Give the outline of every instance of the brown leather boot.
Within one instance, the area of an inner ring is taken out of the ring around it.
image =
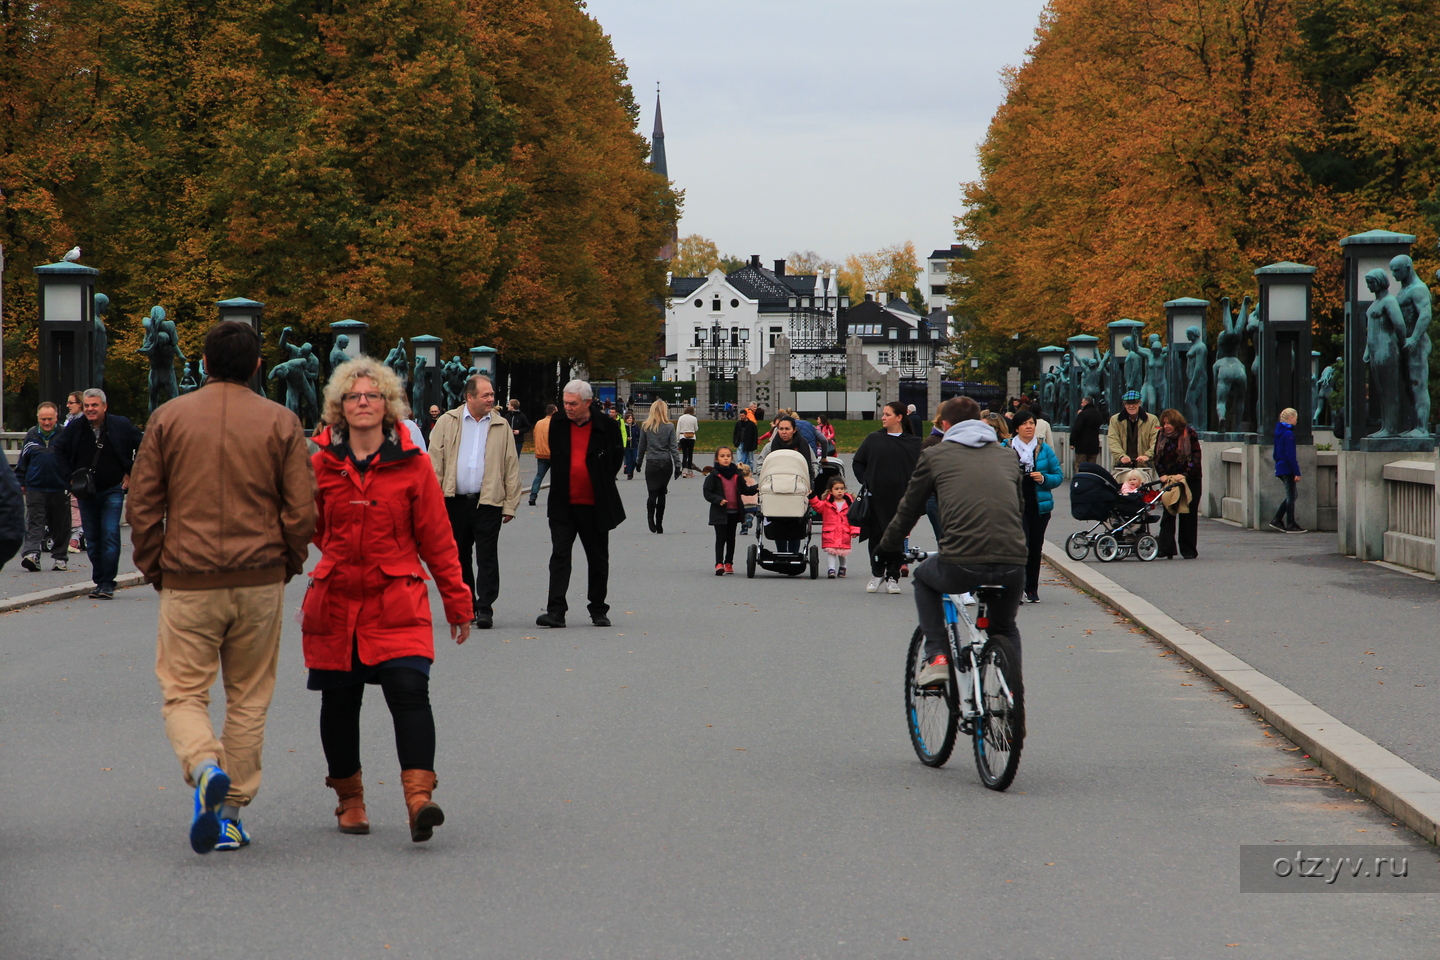
[[[340,831],[349,834],[367,834],[371,831],[364,804],[362,771],[358,771],[350,777],[342,779],[326,778],[326,785],[335,790],[340,802],[335,811]]]
[[[409,814],[409,821],[413,843],[431,840],[434,828],[444,823],[444,811],[430,798],[437,783],[435,772],[427,770],[410,769],[400,772]]]

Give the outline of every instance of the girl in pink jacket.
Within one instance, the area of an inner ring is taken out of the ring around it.
[[[849,511],[854,499],[847,492],[843,477],[835,476],[830,481],[822,497],[812,497],[810,503],[822,518],[822,549],[829,556],[827,579],[836,579],[838,562],[838,576],[843,578],[846,574],[846,558],[850,555],[852,540],[861,533],[859,528],[851,525],[849,518]]]

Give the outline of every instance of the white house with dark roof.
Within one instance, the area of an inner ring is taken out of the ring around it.
[[[665,328],[665,352],[661,365],[665,379],[690,380],[713,368],[717,376],[732,377],[740,367],[757,373],[768,360],[778,337],[789,337],[793,351],[842,345],[838,337],[838,315],[849,300],[840,297],[834,270],[828,275],[787,275],[784,260],[775,260],[773,269],[762,267],[759,256],[753,256],[747,265],[727,275],[717,268],[704,278],[670,277]]]
[[[792,374],[797,380],[844,375],[846,338],[858,336],[867,359],[881,374],[898,367],[902,378],[923,379],[946,345],[946,315],[939,311],[922,316],[900,297],[883,306],[868,295],[866,302],[852,306],[839,292],[837,275],[788,275],[784,260],[775,260],[773,269],[764,268],[756,255],[746,266],[727,275],[717,268],[704,278],[670,277],[665,327],[665,353],[661,362],[664,380],[693,380],[712,369],[716,377],[731,378],[741,367],[757,374],[770,358],[777,339],[783,335],[789,342]]]

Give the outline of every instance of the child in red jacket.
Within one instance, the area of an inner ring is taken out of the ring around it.
[[[846,559],[850,553],[852,540],[860,534],[860,529],[850,524],[849,511],[854,499],[847,492],[843,477],[836,476],[831,478],[822,497],[812,497],[810,504],[820,514],[822,521],[822,549],[829,556],[827,579],[836,579],[838,562],[838,576],[843,578],[846,574]]]

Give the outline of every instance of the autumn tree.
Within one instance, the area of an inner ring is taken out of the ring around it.
[[[1078,332],[1102,334],[1106,323],[1124,316],[1155,319],[1164,300],[1180,296],[1236,296],[1254,290],[1253,268],[1287,258],[1322,266],[1316,290],[1334,289],[1335,243],[1345,219],[1333,193],[1311,180],[1298,157],[1322,138],[1322,118],[1316,96],[1290,58],[1301,41],[1291,0],[1051,0],[1024,65],[1008,74],[1006,100],[996,114],[981,150],[981,179],[965,187],[965,211],[957,222],[960,238],[977,249],[964,278],[953,285],[960,307],[981,327],[1053,341]]]
[[[867,292],[879,293],[884,301],[903,292],[912,297],[917,296],[916,283],[921,272],[913,242],[909,240],[873,251],[848,255],[838,274],[838,283],[854,303],[862,301]]]
[[[803,275],[820,274],[828,274],[831,269],[840,270],[841,264],[833,260],[823,257],[811,248],[804,251],[791,251],[786,258],[787,273]]]
[[[691,234],[680,238],[676,246],[675,254],[669,265],[670,271],[676,277],[699,277],[706,276],[713,270],[720,266],[721,258],[717,245],[714,241],[698,234]]]

